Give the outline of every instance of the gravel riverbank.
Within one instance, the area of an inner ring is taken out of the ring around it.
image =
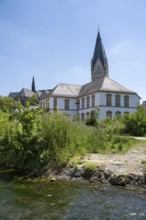
[[[65,168],[62,173],[61,172],[60,178],[64,178],[80,180],[87,180],[91,182],[94,182],[109,183],[112,185],[116,185],[130,187],[141,187],[146,189],[146,143],[145,138],[142,142],[140,139],[140,143],[136,147],[131,149],[126,153],[116,154],[93,154],[87,155],[83,158],[80,161],[79,165],[75,166],[70,166],[69,168]],[[83,165],[88,163],[89,164],[94,164],[95,168],[97,169],[87,171]]]

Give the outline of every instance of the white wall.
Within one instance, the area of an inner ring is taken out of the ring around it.
[[[121,115],[124,115],[125,112],[133,113],[136,112],[138,106],[140,102],[140,98],[136,95],[138,94],[131,94],[119,93],[97,92],[97,93],[89,95],[88,95],[90,98],[90,107],[86,109],[87,103],[87,96],[84,97],[85,99],[85,107],[83,110],[82,107],[82,99],[83,97],[79,98],[80,100],[80,108],[78,109],[78,113],[81,115],[83,112],[85,115],[86,118],[86,113],[90,112],[96,108],[99,108],[99,120],[106,118],[106,113],[107,111],[111,111],[112,113],[112,118],[114,118],[117,111],[121,112]],[[63,97],[65,98],[59,97],[57,99],[57,104],[58,108],[61,113],[68,113],[72,117],[77,114],[77,100],[76,98],[69,98]],[[106,96],[107,94],[111,94],[112,96],[112,106],[110,107],[106,106]],[[121,105],[120,107],[116,107],[115,104],[115,97],[116,95],[120,95],[121,97]],[[54,112],[54,97],[50,97],[49,99],[49,103],[50,111]],[[129,107],[124,107],[124,96],[127,95],[129,96]],[[64,105],[65,99],[70,99],[69,110],[65,110],[65,103]],[[92,95],[95,95],[95,107],[92,108]]]
[[[115,93],[99,92],[95,94],[95,107],[99,109],[99,118],[100,122],[101,120],[106,118],[106,113],[107,111],[111,111],[112,113],[112,118],[114,118],[116,112],[121,112],[121,115],[124,115],[126,111],[127,112],[132,113],[136,112],[138,106],[140,102],[140,98],[136,95],[138,94],[131,94]],[[86,106],[86,96],[85,99],[85,109],[80,109],[79,112],[80,116],[83,112],[84,113],[86,117],[86,114],[88,111],[89,113],[96,108],[91,108],[91,97],[92,95],[88,97],[90,97],[90,108],[87,109]],[[107,107],[106,104],[106,96],[107,94],[111,94],[112,96],[112,105],[111,107]],[[121,105],[120,107],[116,107],[115,104],[115,97],[116,95],[120,95],[121,97]],[[129,107],[124,107],[124,96],[127,95],[129,96]],[[81,98],[80,100],[80,107],[81,105]]]
[[[78,101],[74,98],[67,98],[57,97],[57,106],[60,112],[62,113],[66,113],[70,114],[71,117],[73,117],[73,115],[77,114],[77,107],[76,102]],[[54,109],[54,97],[50,97],[50,111],[52,111],[53,113]],[[65,99],[71,100],[69,102],[69,110],[65,110]]]

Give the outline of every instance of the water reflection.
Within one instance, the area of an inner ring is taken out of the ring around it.
[[[4,178],[0,180],[0,220],[15,220],[19,219],[38,220],[44,219],[49,220],[74,220],[78,219],[89,220],[94,219],[92,220],[116,219],[120,220],[127,219],[146,219],[146,194],[140,194],[137,192],[120,189],[115,187],[107,186],[103,185],[99,187],[95,184],[84,183],[76,182],[62,181],[50,182],[30,182],[25,180],[21,181],[8,180]]]

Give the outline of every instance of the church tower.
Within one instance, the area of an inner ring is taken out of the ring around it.
[[[33,75],[32,84],[32,91],[35,92],[35,80]]]
[[[102,42],[102,38],[101,40],[99,29],[98,31],[95,47],[93,57],[91,61],[91,81],[94,81],[98,79],[102,78],[106,76],[108,77],[109,76],[108,71],[108,62],[105,52]]]

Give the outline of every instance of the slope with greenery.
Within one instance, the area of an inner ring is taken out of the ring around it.
[[[112,120],[105,120],[100,123],[93,119],[96,114],[92,114],[91,120],[86,121],[87,126],[82,122],[76,121],[72,121],[68,116],[62,115],[57,111],[53,113],[48,112],[44,109],[31,108],[29,102],[27,102],[25,108],[19,103],[12,110],[11,105],[7,107],[7,111],[3,110],[6,108],[1,108],[0,115],[0,163],[19,169],[23,171],[27,171],[35,173],[39,173],[48,163],[52,161],[60,167],[66,166],[70,159],[78,155],[80,156],[89,153],[99,153],[97,152],[107,153],[124,152],[136,142],[134,140],[123,135],[124,132],[130,134],[128,127],[128,119],[130,121],[131,117],[139,117],[134,115],[135,116],[126,115],[124,118]],[[94,126],[88,126],[94,123]],[[145,118],[144,114],[142,118]],[[142,114],[138,112],[137,114]]]

